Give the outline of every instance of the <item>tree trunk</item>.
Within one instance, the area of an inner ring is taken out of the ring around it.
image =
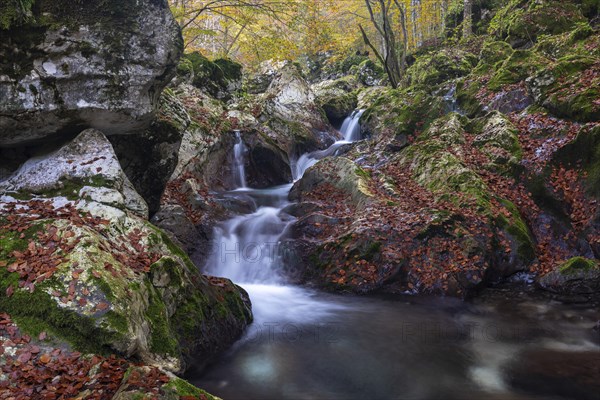
[[[472,34],[472,0],[464,0],[464,4],[463,25],[463,38],[465,39],[471,36]]]

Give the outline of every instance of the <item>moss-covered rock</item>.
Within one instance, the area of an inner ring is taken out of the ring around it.
[[[187,78],[195,86],[206,91],[216,98],[226,100],[230,98],[233,94],[241,89],[242,83],[242,65],[227,59],[218,59],[211,61],[200,53],[196,51],[184,55],[185,62],[181,62],[178,67],[178,72],[182,77]]]
[[[369,135],[383,142],[383,138],[393,139],[402,137],[406,138],[417,135],[419,131],[426,129],[430,122],[443,115],[446,111],[445,105],[440,97],[431,96],[426,92],[418,88],[407,88],[409,89],[397,90],[390,89],[377,93],[372,103],[366,110],[361,119],[362,130]]]
[[[445,49],[418,56],[414,64],[410,66],[406,72],[407,78],[412,85],[418,84],[428,86],[434,86],[451,79],[467,75],[477,63],[477,57],[470,53],[457,49]]]
[[[495,66],[495,72],[486,86],[491,90],[496,91],[507,85],[514,84],[524,80],[528,77],[548,66],[548,60],[531,50],[516,50],[506,59]]]
[[[579,55],[561,57],[552,67],[538,73],[527,81],[537,103],[548,109],[556,116],[569,118],[583,122],[600,120],[600,105],[597,101],[600,97],[600,78],[597,73],[600,63],[600,58]]]
[[[316,103],[324,110],[327,117],[332,123],[337,124],[342,120],[353,112],[357,107],[358,102],[356,90],[361,86],[359,82],[352,75],[332,81],[325,81],[312,86],[312,90],[316,93]]]
[[[600,269],[598,261],[584,258],[585,257],[574,257],[566,261],[555,269],[539,278],[538,281],[539,286],[546,290],[562,294],[589,294],[600,293]]]
[[[511,0],[504,7],[497,11],[489,26],[489,33],[498,39],[507,41],[514,47],[521,47],[536,40],[540,34],[559,34],[573,29],[576,24],[586,20],[575,1],[568,1],[546,0],[541,1],[527,0]]]

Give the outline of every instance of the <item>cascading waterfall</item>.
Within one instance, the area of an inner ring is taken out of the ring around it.
[[[238,130],[235,131],[236,141],[233,148],[234,154],[234,161],[233,166],[234,174],[234,178],[236,186],[240,188],[246,188],[245,167],[245,157],[246,148],[241,136],[241,132]]]
[[[359,122],[361,117],[365,110],[355,110],[352,114],[345,119],[341,127],[340,131],[345,139],[337,141],[328,148],[324,150],[317,151],[301,155],[296,161],[292,163],[292,176],[295,182],[303,176],[304,172],[319,160],[328,156],[335,156],[340,148],[345,145],[361,139]]]
[[[234,146],[234,171],[237,188],[227,195],[251,197],[258,206],[254,212],[234,217],[216,227],[212,253],[205,268],[208,274],[226,277],[245,288],[251,296],[256,325],[277,314],[278,318],[294,322],[317,317],[338,306],[312,300],[313,293],[306,289],[286,285],[286,280],[281,272],[280,241],[295,219],[282,211],[289,204],[288,195],[293,183],[266,189],[247,188],[244,173],[244,155],[246,151],[240,132],[236,131],[236,142]],[[335,154],[340,147],[360,138],[360,130],[359,121],[362,111],[357,111],[347,118],[342,127],[341,133],[345,139],[336,142],[327,149],[310,153],[300,157],[292,168],[294,180],[299,179],[308,168],[324,157]]]
[[[360,126],[359,121],[365,110],[355,110],[350,116],[345,119],[340,130],[344,136],[344,140],[348,142],[352,142],[360,139]]]

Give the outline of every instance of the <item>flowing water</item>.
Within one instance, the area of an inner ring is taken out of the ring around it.
[[[261,190],[246,187],[244,176],[244,144],[238,131],[234,152],[237,189],[229,194],[253,198],[256,208],[252,213],[236,216],[215,228],[214,248],[206,268],[208,274],[228,277],[248,291],[253,305],[254,321],[245,334],[228,353],[206,371],[190,373],[187,377],[191,382],[225,399],[483,399],[514,399],[569,398],[574,394],[594,399],[595,392],[584,388],[582,393],[568,386],[562,394],[566,397],[548,397],[542,388],[538,396],[519,392],[512,385],[514,375],[523,376],[513,362],[522,352],[538,349],[549,352],[566,351],[570,354],[600,354],[598,336],[591,328],[600,315],[597,309],[571,307],[530,297],[500,296],[476,303],[466,303],[455,299],[422,297],[392,298],[341,296],[287,284],[279,256],[278,243],[295,219],[281,211],[289,204],[288,197],[292,184]],[[292,167],[294,180],[299,179],[305,171],[323,157],[336,155],[340,148],[360,138],[359,118],[363,112],[357,111],[345,121],[341,129],[344,139],[333,144],[330,148],[301,156]],[[539,386],[544,389],[546,382],[542,378]]]

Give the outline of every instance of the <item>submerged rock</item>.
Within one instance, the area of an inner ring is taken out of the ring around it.
[[[8,30],[1,31],[3,40],[0,46],[0,96],[3,100],[0,105],[0,146],[12,146],[35,141],[61,133],[71,134],[87,127],[99,129],[109,135],[124,134],[144,129],[149,126],[160,92],[173,76],[182,48],[182,38],[178,27],[170,12],[167,1],[93,1],[81,3],[42,0],[36,2],[31,23]]]

